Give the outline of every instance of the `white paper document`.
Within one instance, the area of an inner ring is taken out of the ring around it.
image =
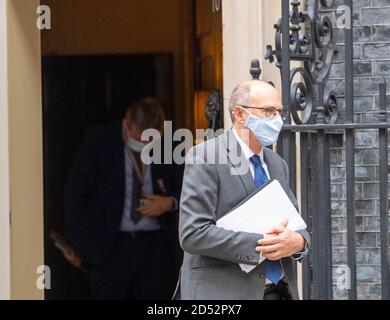
[[[224,229],[238,232],[239,231],[251,233],[263,234],[270,229],[280,224],[284,218],[288,218],[288,222],[287,228],[294,231],[303,230],[307,228],[307,226],[303,219],[288,197],[278,180],[271,180],[268,184],[247,199],[237,207],[217,221],[216,225]],[[256,266],[252,265],[246,265],[240,264],[241,269],[248,273],[253,270]],[[260,263],[265,259],[260,259],[259,262]]]

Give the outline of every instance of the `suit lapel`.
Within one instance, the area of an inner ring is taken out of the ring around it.
[[[225,135],[224,139],[228,154],[228,157],[232,166],[237,170],[242,170],[242,166],[247,169],[243,174],[239,174],[238,175],[239,171],[237,171],[237,175],[241,181],[248,195],[250,195],[256,189],[253,178],[251,172],[249,168],[249,163],[247,159],[242,155],[242,151],[240,146],[231,128]]]
[[[267,148],[264,148],[264,161],[267,165],[267,168],[271,179],[275,179],[280,180],[280,173],[271,158],[271,150]]]

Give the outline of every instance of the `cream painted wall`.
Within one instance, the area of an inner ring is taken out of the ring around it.
[[[8,136],[8,107],[7,90],[8,86],[7,73],[7,47],[6,0],[0,0],[0,300],[5,300],[10,298],[10,232],[9,209],[9,159]]]
[[[116,0],[112,1],[102,0],[41,0],[41,3],[50,6],[52,13],[52,30],[46,30],[42,32],[42,51],[43,55],[52,54],[120,54],[143,53],[159,53],[172,52],[174,56],[174,101],[176,109],[175,117],[179,125],[184,125],[185,121],[183,89],[183,10],[183,0]]]
[[[229,128],[231,124],[230,116],[227,105],[231,92],[237,84],[243,81],[252,79],[249,72],[250,67],[250,63],[253,58],[258,58],[260,62],[262,70],[261,79],[274,82],[277,87],[280,87],[280,76],[279,71],[275,66],[264,59],[266,45],[272,44],[274,48],[274,30],[273,26],[281,16],[281,11],[279,2],[274,0],[243,0],[239,1],[231,0],[224,0],[222,12],[223,16],[223,34],[224,78],[225,122]]]
[[[262,1],[254,0],[225,0],[222,2],[223,36],[223,47],[224,67],[223,71],[224,77],[224,111],[225,128],[231,127],[231,119],[228,107],[228,103],[231,93],[237,84],[250,79],[250,63],[253,58],[258,58],[261,62],[263,54],[263,50],[262,45],[263,41],[262,22]]]
[[[11,195],[10,202],[12,214],[11,241],[11,294],[12,299],[43,299],[43,291],[38,290],[36,286],[37,275],[36,270],[38,266],[43,265],[43,195],[42,126],[41,83],[41,71],[40,32],[36,26],[38,0],[7,0],[8,54],[8,85],[10,161],[10,189]]]

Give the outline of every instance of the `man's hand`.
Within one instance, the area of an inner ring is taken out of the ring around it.
[[[262,245],[255,248],[257,252],[262,252],[262,256],[269,260],[279,260],[285,257],[289,257],[300,251],[304,250],[305,241],[302,235],[296,232],[290,230],[286,228],[288,224],[288,219],[284,219],[282,223],[278,226],[271,229],[264,235],[264,239],[259,240],[257,244]]]
[[[142,198],[149,200],[147,204],[136,209],[137,211],[146,216],[156,218],[160,216],[166,212],[171,210],[173,205],[173,200],[171,199],[173,198],[156,195],[147,195]]]
[[[74,266],[78,268],[81,268],[82,262],[81,258],[69,247],[67,247],[62,250],[64,256],[69,263]]]

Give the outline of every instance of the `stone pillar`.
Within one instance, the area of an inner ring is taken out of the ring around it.
[[[0,87],[0,300],[5,300],[10,298],[10,245],[9,196],[9,159],[8,130],[8,114],[7,85],[7,46],[6,11],[6,0],[0,0]]]
[[[228,103],[230,95],[233,90],[238,83],[250,79],[249,69],[251,60],[256,57],[260,60],[263,55],[263,50],[262,45],[263,41],[261,29],[262,23],[262,1],[254,0],[224,0],[222,9],[223,21],[223,47],[224,67],[223,71],[224,77],[224,112],[225,128],[228,129],[231,125],[231,120],[228,108]]]
[[[261,79],[272,81],[279,87],[280,81],[279,70],[264,59],[266,44],[274,44],[274,30],[273,26],[281,15],[281,11],[280,2],[273,0],[242,0],[238,1],[234,0],[224,0],[222,9],[223,21],[223,32],[224,82],[225,128],[228,129],[231,125],[231,121],[227,106],[230,95],[232,91],[238,83],[251,79],[249,71],[250,67],[250,63],[253,58],[257,58],[260,60],[262,71]]]
[[[44,292],[38,288],[36,284],[38,279],[37,268],[44,264],[43,244],[43,157],[41,83],[41,56],[40,31],[36,25],[39,0],[12,0],[6,1],[8,72],[8,99],[9,127],[10,201],[12,226],[11,231],[11,259],[12,263],[11,284],[11,293],[12,299],[43,299]]]

